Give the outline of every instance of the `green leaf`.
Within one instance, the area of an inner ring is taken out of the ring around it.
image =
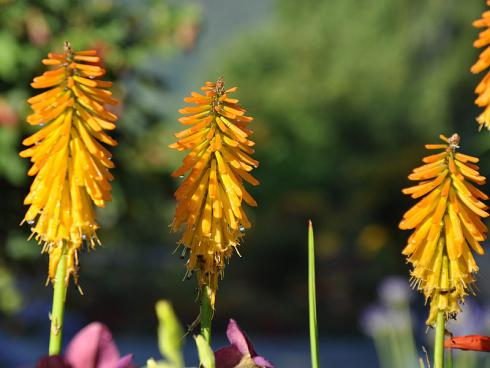
[[[16,39],[10,34],[6,31],[4,32],[0,32],[0,77],[6,80],[14,80],[17,75],[16,65],[17,61],[18,48]]]
[[[21,184],[25,179],[25,165],[17,154],[17,146],[20,136],[20,132],[13,127],[0,127],[0,177],[5,177],[13,184]]]
[[[40,247],[34,242],[29,243],[26,237],[26,229],[21,229],[24,231],[19,231],[15,230],[10,232],[6,241],[5,249],[8,256],[17,261],[26,260],[32,260],[40,257]]]
[[[175,368],[177,367],[171,364],[163,361],[156,361],[153,359],[149,359],[147,362],[146,368]]]
[[[171,305],[168,301],[162,300],[157,302],[156,307],[156,311],[159,322],[158,332],[159,346],[160,351],[163,357],[167,359],[175,368],[179,367],[183,367],[182,342],[183,331]]]
[[[13,313],[17,311],[21,308],[22,304],[22,296],[16,288],[13,276],[9,269],[8,269],[2,264],[0,264],[0,311],[8,314]]]
[[[196,344],[198,351],[200,363],[203,368],[215,368],[215,362],[214,353],[209,345],[205,339],[202,335],[196,335],[198,336],[194,336]]]

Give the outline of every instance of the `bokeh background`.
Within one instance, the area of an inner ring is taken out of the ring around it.
[[[412,202],[399,191],[408,184],[407,175],[424,154],[423,144],[437,141],[438,134],[460,132],[464,152],[481,157],[482,174],[490,174],[490,138],[487,132],[478,133],[473,90],[481,76],[470,75],[469,68],[479,53],[471,46],[478,33],[470,24],[485,8],[484,0],[380,0],[374,1],[340,0],[321,1],[267,0],[85,0],[0,0],[0,366],[29,366],[46,350],[52,289],[45,287],[47,260],[34,241],[28,242],[29,228],[18,226],[26,208],[21,204],[31,181],[25,175],[28,163],[18,157],[21,139],[33,131],[24,121],[29,111],[25,100],[35,93],[28,84],[44,70],[40,61],[47,52],[61,50],[64,40],[70,40],[76,50],[95,47],[102,53],[117,97],[121,99],[114,157],[116,164],[113,203],[98,212],[103,248],[81,255],[80,284],[86,294],[82,297],[73,286],[68,293],[66,339],[91,320],[102,320],[112,329],[123,353],[134,351],[141,365],[150,355],[157,356],[155,300],[170,298],[183,324],[191,323],[197,314],[195,281],[182,281],[185,266],[173,252],[178,236],[168,231],[174,208],[173,193],[179,183],[169,175],[184,156],[167,148],[179,126],[177,109],[183,105],[182,98],[208,80],[215,80],[222,74],[228,86],[240,86],[236,95],[254,118],[256,156],[261,164],[255,174],[262,184],[251,190],[260,207],[248,211],[253,224],[241,248],[242,258],[233,258],[220,285],[214,327],[221,336],[231,316],[256,340],[257,349],[280,367],[300,367],[308,364],[306,223],[311,218],[315,226],[317,249],[318,307],[323,363],[377,367],[376,352],[361,318],[363,311],[377,299],[377,287],[388,275],[399,275],[408,280],[408,271],[400,252],[408,235],[396,228],[403,212]],[[490,260],[480,256],[479,294],[476,303],[484,308],[490,295]],[[415,330],[425,333],[423,300],[417,296],[412,299]]]

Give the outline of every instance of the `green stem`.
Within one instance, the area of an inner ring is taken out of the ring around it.
[[[211,290],[208,285],[202,288],[201,293],[200,319],[201,334],[209,345],[211,342],[211,329],[213,314],[213,309],[211,305],[210,294],[211,296]]]
[[[379,333],[375,333],[372,337],[374,342],[380,368],[393,368],[393,359],[391,356],[390,346],[389,341],[390,339],[387,333],[383,332]]]
[[[65,301],[66,300],[67,282],[66,278],[67,264],[66,246],[63,244],[62,254],[58,264],[54,281],[53,304],[52,302],[51,323],[49,349],[49,356],[61,354],[63,321]]]
[[[451,348],[447,350],[447,357],[446,364],[446,368],[453,368],[453,353]]]
[[[411,313],[410,312],[410,307],[408,303],[403,303],[401,309],[409,322],[409,328],[403,329],[401,338],[401,342],[407,363],[406,366],[411,367],[416,366],[417,357],[418,355],[415,343],[414,338],[412,327],[413,326]]]
[[[434,368],[444,368],[444,346],[445,324],[445,318],[444,311],[439,311],[437,315],[436,326],[435,342],[434,353]]]
[[[402,345],[403,342],[398,338],[398,331],[394,328],[390,326],[388,333],[389,339],[388,346],[390,346],[390,350],[392,358],[392,367],[400,367],[400,368],[408,366],[413,367],[413,365],[410,365],[408,359],[407,361],[404,357]]]
[[[459,351],[456,357],[455,357],[453,366],[458,367],[470,368],[474,368],[482,366],[483,367],[484,366],[488,367],[488,365],[479,365],[478,362],[478,356],[476,352],[472,351]],[[444,368],[448,368],[450,366],[448,366]]]
[[[309,220],[308,235],[308,277],[309,299],[309,323],[310,335],[311,357],[312,368],[319,368],[318,345],[318,332],[317,321],[316,300],[315,277],[315,261],[314,238],[312,222]]]

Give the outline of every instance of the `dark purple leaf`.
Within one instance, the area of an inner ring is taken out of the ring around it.
[[[54,355],[56,356],[49,356],[43,357],[37,362],[36,367],[37,368],[72,368],[72,366],[66,362],[64,358],[63,357],[59,355]]]

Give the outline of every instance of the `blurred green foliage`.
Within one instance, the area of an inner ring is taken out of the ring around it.
[[[162,66],[166,60],[179,52],[193,48],[198,34],[200,8],[190,3],[182,5],[160,0],[130,1],[92,0],[86,1],[48,0],[40,2],[34,0],[0,1],[0,188],[2,193],[0,231],[0,244],[7,244],[0,249],[0,257],[17,261],[31,258],[39,253],[40,248],[26,242],[28,232],[17,228],[23,213],[22,200],[31,181],[25,176],[28,163],[18,158],[21,138],[35,130],[24,123],[28,110],[26,99],[39,92],[30,88],[30,82],[46,68],[39,62],[50,51],[61,51],[64,40],[69,40],[75,49],[97,48],[102,55],[108,74],[107,79],[115,81],[115,96],[122,101],[115,111],[121,117],[115,136],[120,145],[114,154],[117,167],[115,175],[118,179],[114,186],[115,203],[99,213],[101,225],[109,229],[117,223],[122,231],[114,231],[114,240],[108,239],[109,244],[119,242],[130,244],[132,240],[142,238],[133,230],[146,226],[148,218],[153,218],[152,228],[157,229],[168,220],[160,209],[163,198],[157,203],[154,196],[156,192],[165,192],[166,184],[152,173],[162,170],[166,147],[160,142],[169,108],[166,104],[168,91]],[[15,268],[33,264],[16,262]],[[37,269],[46,264],[39,262]],[[148,237],[156,235],[154,230]]]
[[[8,314],[12,314],[18,310],[21,306],[22,302],[22,296],[14,286],[14,281],[12,276],[8,269],[4,265],[0,265],[0,311]]]
[[[262,183],[258,190],[262,213],[257,216],[257,256],[266,257],[267,269],[258,271],[250,282],[282,286],[282,299],[298,307],[305,299],[305,260],[298,266],[298,256],[304,254],[302,231],[308,217],[312,217],[318,229],[318,243],[320,296],[319,323],[344,332],[363,301],[372,296],[374,282],[388,272],[409,273],[399,254],[407,236],[396,228],[408,201],[401,196],[400,189],[408,185],[407,175],[423,156],[425,143],[437,142],[439,133],[449,135],[457,130],[462,136],[462,150],[479,155],[490,147],[486,133],[477,136],[476,112],[472,90],[482,76],[472,76],[469,70],[478,53],[472,46],[478,32],[470,23],[479,17],[485,5],[482,1],[413,0],[344,1],[278,1],[276,17],[259,30],[237,39],[221,53],[229,55],[223,71],[211,70],[224,74],[232,84],[239,86],[239,99],[256,119],[252,126],[256,130],[257,152],[261,165],[257,175]],[[275,293],[280,293],[281,287],[274,286]],[[302,291],[291,296],[291,290]]]
[[[476,32],[470,25],[471,19],[479,16],[482,6],[475,0],[460,8],[457,2],[436,0],[429,3],[422,1],[383,0],[372,3],[360,3],[353,0],[329,2],[304,1],[300,6],[294,1],[282,0],[279,4],[279,19],[260,32],[261,36],[238,42],[227,53],[233,56],[225,72],[240,89],[240,97],[258,118],[255,127],[260,144],[257,148],[264,166],[275,173],[262,182],[268,201],[291,190],[321,191],[335,205],[336,219],[331,219],[351,228],[354,220],[352,210],[362,215],[362,207],[385,201],[373,195],[373,189],[383,187],[383,183],[399,181],[406,171],[399,163],[407,164],[406,156],[415,146],[419,153],[421,142],[437,140],[437,135],[460,126],[458,120],[463,117],[471,132],[477,131],[471,115],[472,100],[469,67],[475,54],[471,45]],[[464,101],[455,93],[464,86]]]

